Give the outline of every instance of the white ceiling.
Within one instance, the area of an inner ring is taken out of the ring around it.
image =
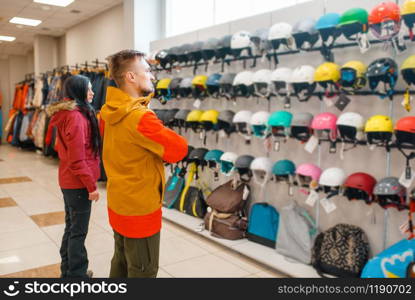
[[[0,55],[15,54],[25,55],[33,46],[34,36],[37,34],[49,35],[58,37],[64,34],[67,29],[100,13],[123,2],[123,0],[76,0],[71,4],[66,7],[50,6],[33,2],[33,0],[0,0],[0,35],[15,36],[16,40],[13,42],[0,42]],[[19,17],[37,19],[43,21],[40,25],[36,27],[18,25],[9,23],[10,19],[15,16]],[[80,13],[76,14],[69,11],[78,9]],[[41,8],[46,6],[49,7],[49,11]]]

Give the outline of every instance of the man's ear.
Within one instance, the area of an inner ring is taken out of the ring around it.
[[[135,81],[134,80],[134,73],[132,72],[126,72],[125,77],[126,81],[131,82]]]

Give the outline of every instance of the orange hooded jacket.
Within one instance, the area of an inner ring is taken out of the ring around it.
[[[133,98],[121,90],[115,87],[108,87],[107,91],[106,102],[101,111],[101,116],[105,123],[103,154],[103,161],[108,179],[107,186],[108,213],[111,226],[117,233],[130,238],[142,238],[154,235],[161,230],[161,208],[165,185],[165,178],[163,161],[173,163],[180,161],[186,156],[188,148],[186,140],[170,129],[165,127],[155,114],[147,107],[152,97]]]

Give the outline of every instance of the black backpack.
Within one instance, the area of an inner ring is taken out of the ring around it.
[[[339,224],[321,233],[317,237],[313,249],[312,264],[320,276],[327,277],[323,274],[328,274],[345,278],[354,278],[360,277],[361,272],[363,269],[369,258],[369,245],[367,237],[363,230],[356,226],[345,224]]]

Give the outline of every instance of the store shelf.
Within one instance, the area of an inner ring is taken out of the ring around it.
[[[216,238],[210,235],[208,230],[198,231],[203,220],[190,216],[173,209],[168,209],[163,207],[163,218],[187,229],[214,242],[226,247],[274,269],[291,277],[300,278],[311,278],[320,277],[314,269],[313,267],[289,259],[279,254],[273,249],[257,244],[246,239],[234,241]]]

